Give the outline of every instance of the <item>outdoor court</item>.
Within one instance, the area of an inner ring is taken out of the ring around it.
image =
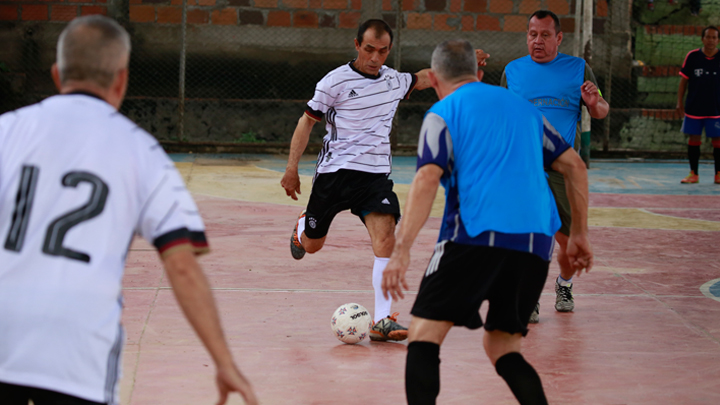
[[[720,185],[712,184],[712,164],[701,164],[699,185],[682,185],[678,183],[689,171],[687,163],[618,163],[593,161],[590,173],[590,236],[595,252],[595,269],[575,279],[575,313],[557,313],[554,309],[554,281],[559,271],[554,261],[541,300],[540,323],[532,326],[523,344],[525,357],[539,370],[550,404],[720,404]],[[331,228],[325,249],[296,262],[289,253],[289,239],[295,222],[310,193],[313,157],[303,160],[301,201],[291,201],[279,184],[287,158],[264,155],[189,155],[172,155],[203,215],[212,252],[200,259],[215,293],[225,331],[239,366],[252,382],[262,404],[404,404],[404,368],[407,343],[363,343],[352,346],[339,342],[330,331],[330,316],[341,303],[358,302],[373,311],[372,270],[373,256],[368,235],[360,220],[346,212],[337,217]],[[124,280],[124,324],[127,333],[121,394],[122,404],[215,404],[214,365],[178,308],[154,248],[140,239],[132,245]],[[487,360],[482,348],[482,331],[453,328],[441,350],[441,391],[438,404],[516,404],[515,398]],[[408,280],[411,290],[404,301],[394,304],[401,323],[407,326],[416,290],[436,242],[443,202],[441,188],[431,216],[413,248]],[[393,176],[402,207],[414,172],[415,158],[395,158]],[[229,403],[243,403],[236,394]]]

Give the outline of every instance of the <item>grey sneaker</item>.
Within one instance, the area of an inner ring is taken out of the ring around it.
[[[408,333],[408,329],[398,324],[397,319],[399,313],[396,312],[374,324],[370,331],[370,337],[371,341],[386,341],[390,340],[397,341],[401,341],[407,339]]]
[[[535,307],[535,308],[532,313],[529,320],[529,323],[533,324],[537,324],[539,321],[539,302],[538,302]]]
[[[302,245],[300,241],[300,235],[297,234],[297,220],[291,237],[290,244],[290,248],[293,259],[299,260],[303,258],[306,252]],[[304,209],[298,218],[298,221],[305,216],[305,211]]]
[[[556,281],[555,289],[556,293],[556,300],[555,309],[559,312],[570,312],[574,310],[574,302],[572,292],[572,284],[566,287],[561,285]]]

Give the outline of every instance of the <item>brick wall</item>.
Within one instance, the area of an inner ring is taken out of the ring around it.
[[[559,15],[565,32],[572,32],[574,28],[574,0],[382,0],[381,12],[383,17],[394,29],[399,6],[403,14],[404,28],[415,30],[454,31],[491,31],[524,32],[528,15],[540,8],[549,9]],[[235,25],[253,25],[275,27],[355,29],[362,18],[363,0],[187,0],[188,10],[187,19],[190,24]],[[107,14],[106,0],[83,0],[37,1],[3,1],[0,5],[0,21],[68,21],[77,16],[91,14]],[[129,0],[129,21],[135,23],[160,24],[180,24],[182,16],[182,0]],[[602,33],[604,20],[607,15],[607,0],[597,0],[595,28],[596,33]]]
[[[98,14],[107,15],[107,7],[106,0],[63,0],[38,1],[26,0],[21,2],[15,1],[8,2],[4,1],[0,5],[0,21],[69,21],[79,16]]]

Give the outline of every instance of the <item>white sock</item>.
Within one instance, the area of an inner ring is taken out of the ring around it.
[[[558,276],[557,280],[556,281],[560,286],[567,287],[572,285],[572,276],[570,280],[566,280],[561,277],[563,276]]]
[[[305,227],[305,218],[304,216],[298,220],[297,232],[298,238],[298,239],[302,245],[302,235],[304,231]]]
[[[383,297],[382,286],[383,272],[389,262],[389,258],[383,258],[375,257],[373,269],[372,281],[375,293],[375,302],[374,321],[376,322],[390,315],[391,313],[392,298],[386,299]]]

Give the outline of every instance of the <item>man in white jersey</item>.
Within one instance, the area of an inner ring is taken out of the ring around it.
[[[374,325],[369,336],[373,341],[403,340],[407,338],[407,329],[397,323],[397,313],[391,314],[391,300],[384,298],[381,287],[382,275],[393,248],[395,225],[400,216],[399,202],[393,190],[393,183],[388,177],[391,171],[391,150],[389,137],[393,118],[401,100],[407,98],[414,89],[421,90],[430,87],[426,68],[414,74],[399,72],[384,65],[392,46],[392,29],[382,20],[371,19],[360,25],[355,42],[358,55],[356,59],[328,73],[316,86],[316,90],[294,132],[286,170],[281,183],[288,196],[296,200],[300,190],[298,163],[307,145],[312,127],[325,116],[327,133],[323,140],[323,148],[319,155],[312,189],[307,208],[300,216],[293,232],[290,245],[292,256],[300,260],[306,253],[315,253],[323,247],[331,223],[336,214],[349,209],[363,221],[369,233],[375,257],[372,280],[375,293]],[[478,50],[477,57],[480,64],[488,56]]]
[[[221,405],[232,390],[240,393],[248,404],[258,403],[251,387],[235,365],[226,342],[209,285],[194,256],[208,251],[202,219],[177,170],[155,139],[117,111],[127,88],[130,39],[126,31],[113,20],[100,16],[88,16],[73,20],[60,35],[52,76],[61,94],[24,108],[0,116],[0,261],[0,403],[7,405],[27,405],[30,400],[37,405],[117,404],[122,347],[125,338],[121,324],[122,296],[121,282],[129,243],[136,232],[152,243],[158,250],[181,308],[215,361]]]

